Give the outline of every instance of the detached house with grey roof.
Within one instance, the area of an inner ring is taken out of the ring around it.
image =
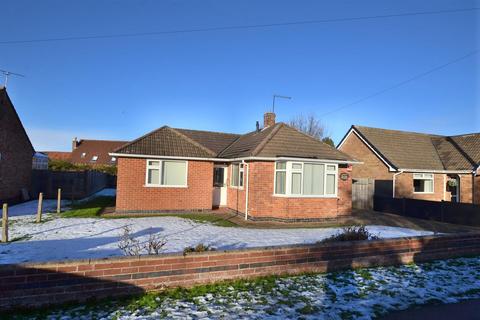
[[[120,213],[139,213],[206,210],[218,207],[228,208],[253,220],[297,221],[329,218],[351,213],[351,176],[352,164],[357,162],[348,155],[283,123],[275,123],[275,113],[266,113],[264,117],[264,128],[243,135],[162,127],[120,147],[109,155],[117,158],[118,164],[117,196],[116,211]]]
[[[446,136],[373,128],[353,125],[340,143],[338,149],[351,155],[363,163],[354,166],[352,175],[354,179],[370,178],[375,180],[376,194],[388,196],[438,201],[449,201],[480,204],[480,133],[476,133],[453,136]]]

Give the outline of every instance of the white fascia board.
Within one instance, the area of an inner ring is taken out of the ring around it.
[[[380,159],[388,167],[389,171],[394,172],[399,171],[400,169],[398,170],[393,167],[376,151],[360,134],[352,127],[347,135],[341,142],[336,149],[340,149],[343,144],[348,138],[352,132]]]
[[[318,159],[306,158],[284,157],[252,157],[230,158],[212,158],[190,157],[163,156],[151,155],[132,154],[114,153],[109,153],[110,156],[118,157],[137,158],[162,159],[168,159],[191,160],[203,161],[222,162],[228,162],[251,161],[291,161],[314,162],[332,163],[345,164],[361,164],[364,162],[352,161],[340,160]]]

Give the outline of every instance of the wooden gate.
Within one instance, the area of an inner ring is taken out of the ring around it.
[[[374,186],[374,179],[369,179],[354,179],[352,186],[352,205],[353,209],[362,209],[373,210]]]

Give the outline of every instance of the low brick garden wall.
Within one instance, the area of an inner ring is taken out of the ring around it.
[[[81,260],[35,264],[0,265],[0,309],[7,309],[17,307],[50,305],[71,301],[81,301],[91,298],[99,298],[134,294],[152,290],[160,290],[166,287],[189,286],[222,280],[254,277],[275,274],[298,274],[304,272],[325,272],[351,268],[392,265],[471,255],[480,255],[480,234],[470,233],[465,234],[430,236],[368,241],[274,247],[200,253],[186,255],[178,254],[168,254],[155,256],[123,257],[93,260]]]

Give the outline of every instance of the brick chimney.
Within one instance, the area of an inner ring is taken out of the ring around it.
[[[74,151],[78,146],[78,141],[76,136],[73,140],[72,138],[72,151]]]
[[[275,113],[271,112],[266,112],[264,115],[264,126],[265,128],[271,126],[275,125],[275,117],[276,117]]]

